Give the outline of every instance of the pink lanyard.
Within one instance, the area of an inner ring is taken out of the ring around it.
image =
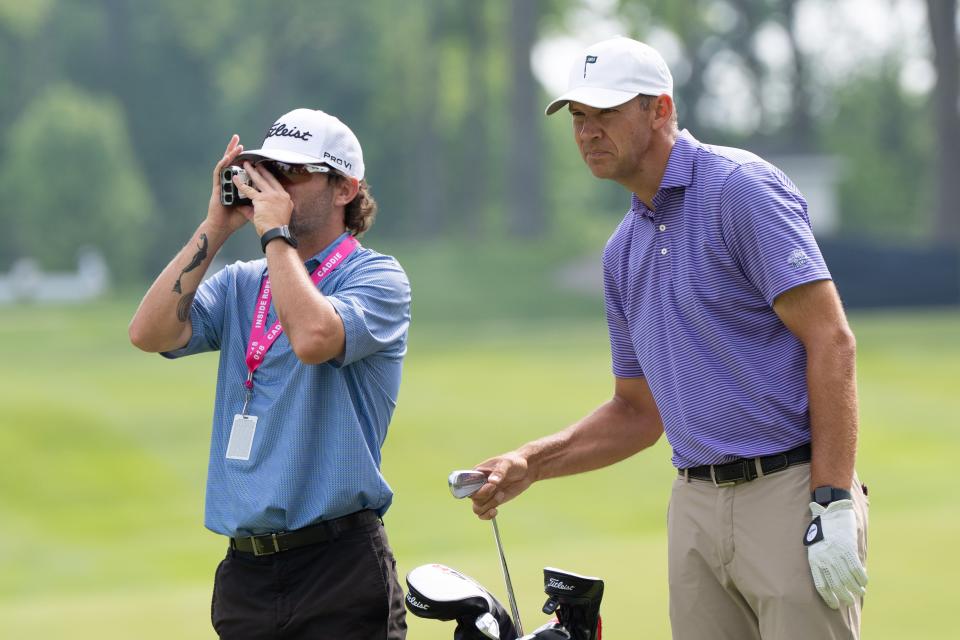
[[[248,375],[244,383],[247,392],[242,413],[246,415],[246,408],[252,394],[254,372],[262,363],[267,352],[284,331],[279,320],[267,330],[265,324],[272,298],[269,276],[265,276],[255,306],[246,355]],[[315,287],[347,259],[360,244],[354,236],[348,236],[337,245],[323,263],[316,268],[310,276]]]

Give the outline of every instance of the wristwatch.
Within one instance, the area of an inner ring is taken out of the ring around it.
[[[297,242],[290,232],[288,225],[284,225],[267,230],[260,238],[261,248],[265,254],[267,244],[274,239],[281,238],[294,248],[297,248]]]
[[[852,495],[849,491],[831,486],[825,485],[816,488],[811,494],[811,501],[815,502],[825,507],[835,501],[847,499],[852,499]]]

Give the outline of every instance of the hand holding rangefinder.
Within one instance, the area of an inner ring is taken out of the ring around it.
[[[248,185],[252,185],[249,175],[243,168],[236,166],[228,166],[221,171],[220,178],[220,201],[222,205],[229,207],[244,205],[251,205],[252,201],[240,194],[233,180],[234,176],[238,176],[241,182]]]

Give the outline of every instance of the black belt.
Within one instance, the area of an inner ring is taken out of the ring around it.
[[[272,533],[230,539],[230,548],[242,552],[252,553],[256,556],[269,555],[309,545],[322,543],[337,539],[341,532],[374,523],[380,520],[376,510],[363,510],[336,519],[325,521],[297,530]]]
[[[755,458],[741,458],[728,463],[713,465],[705,465],[683,469],[679,469],[679,474],[685,478],[711,481],[718,486],[728,486],[750,481],[761,476],[781,471],[793,465],[811,461],[811,449],[810,444],[806,443],[783,453]],[[758,467],[763,472],[758,474]]]

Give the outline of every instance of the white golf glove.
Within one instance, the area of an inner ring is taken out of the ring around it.
[[[850,605],[865,594],[868,577],[858,554],[857,533],[857,522],[852,500],[846,499],[832,502],[826,508],[815,502],[810,502],[810,509],[814,518],[808,527],[804,540],[808,553],[808,558],[815,587],[826,604],[833,609],[838,609],[840,604]]]

